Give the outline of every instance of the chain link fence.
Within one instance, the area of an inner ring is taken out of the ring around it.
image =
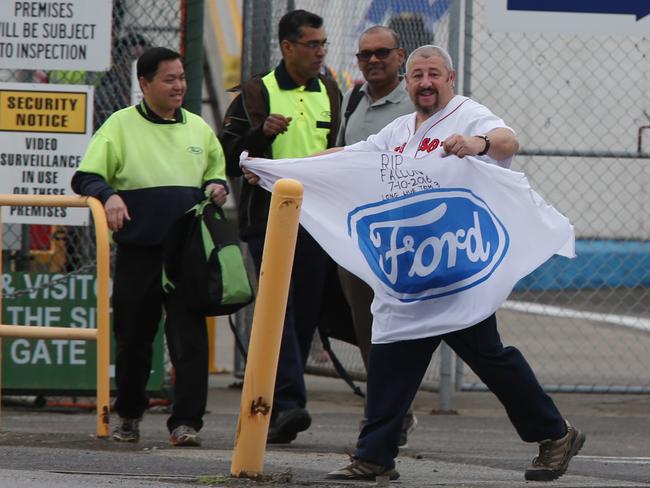
[[[389,25],[398,31],[408,52],[420,44],[435,43],[448,49],[458,69],[458,91],[486,105],[517,131],[521,147],[512,169],[524,172],[535,189],[572,221],[576,228],[578,259],[554,258],[518,284],[504,307],[498,313],[504,343],[516,345],[525,354],[548,391],[650,392],[650,231],[647,217],[649,172],[648,165],[650,110],[648,105],[650,40],[646,37],[491,32],[486,24],[488,0],[377,1],[314,0],[268,1],[244,0],[245,29],[242,62],[244,77],[271,69],[280,59],[276,26],[284,12],[298,7],[322,15],[330,44],[326,60],[327,67],[344,92],[362,78],[354,58],[360,33],[373,24]],[[364,371],[357,349],[335,341],[334,350],[352,375],[363,379]],[[475,374],[458,361],[455,366],[456,388],[484,389]],[[327,358],[315,347],[309,363],[309,370],[334,374]],[[425,378],[425,387],[438,388],[440,359],[437,352]]]
[[[547,389],[573,391],[650,392],[650,300],[650,246],[647,220],[648,196],[648,144],[643,144],[643,131],[650,121],[647,93],[650,88],[648,50],[650,39],[638,36],[572,35],[490,32],[486,24],[488,1],[471,1],[466,23],[471,27],[466,43],[464,90],[491,108],[517,130],[522,149],[513,169],[525,172],[532,185],[575,224],[578,256],[574,261],[555,258],[520,283],[500,313],[503,340],[519,345]],[[466,371],[462,379],[467,387],[479,386],[474,375]]]

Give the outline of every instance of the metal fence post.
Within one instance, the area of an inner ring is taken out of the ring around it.
[[[462,391],[463,387],[464,375],[464,363],[462,359],[458,356],[456,356],[455,367],[455,372],[454,387],[455,391]]]
[[[463,66],[462,89],[461,94],[471,98],[471,70],[472,48],[472,42],[473,32],[472,28],[473,16],[473,0],[465,0],[465,14],[464,33]],[[454,391],[462,391],[464,377],[464,362],[460,357],[456,356],[455,364],[454,387]]]
[[[473,22],[473,0],[465,0],[465,15],[464,32],[463,81],[462,94],[468,97],[471,97],[471,70],[472,52]]]
[[[440,369],[439,392],[439,410],[442,412],[446,412],[452,410],[452,398],[453,394],[452,381],[452,349],[442,340],[440,347]]]
[[[461,0],[453,0],[449,6],[449,22],[448,45],[448,51],[454,66],[457,71],[457,75],[459,73],[460,53],[460,39],[461,17]],[[456,87],[456,91],[459,92],[459,87],[457,82]]]
[[[185,98],[185,107],[190,111],[200,116],[202,108],[202,97],[204,54],[203,50],[204,0],[185,0],[183,35],[182,48],[184,56],[187,85],[187,92]]]
[[[264,73],[269,70],[269,64],[271,44],[271,35],[273,31],[271,23],[273,4],[264,0],[244,0],[243,8],[244,20],[244,27],[242,53],[241,76],[242,81],[246,80],[256,74]]]
[[[443,341],[440,346],[440,366],[439,389],[439,410],[444,412],[452,409],[453,384],[452,381],[452,349]],[[461,11],[461,0],[455,0],[450,4],[449,11],[449,53],[456,68],[458,71],[459,66],[460,52],[460,33]],[[456,86],[457,92],[460,88]]]
[[[269,65],[272,27],[271,22],[273,4],[264,0],[243,0],[243,19],[244,27],[242,40],[241,73],[242,82],[257,74],[263,73],[269,70]],[[234,321],[236,330],[244,347],[248,347],[251,331],[254,303],[235,313]],[[233,367],[235,377],[243,378],[246,364],[246,358],[235,344],[234,362]],[[255,267],[250,257],[247,261],[247,268],[255,273]]]

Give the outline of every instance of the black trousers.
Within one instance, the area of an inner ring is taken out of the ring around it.
[[[306,408],[307,396],[304,379],[304,371],[322,304],[329,257],[307,231],[300,225],[296,245],[288,300],[283,330],[274,394],[273,408],[275,412],[296,408]],[[247,237],[249,249],[259,275],[261,265],[264,240],[264,234]]]
[[[532,370],[522,354],[515,347],[504,347],[498,334],[496,316],[492,315],[483,321],[469,328],[438,336],[415,340],[371,345],[367,389],[368,422],[359,435],[355,457],[387,467],[393,467],[398,451],[398,444],[403,418],[414,398],[435,350],[443,339],[460,356],[500,400],[521,439],[528,442],[537,442],[547,439],[558,439],[565,434],[564,420],[552,400],[543,390]]]
[[[187,309],[180,294],[164,295],[161,284],[162,262],[162,246],[146,247],[119,245],[117,251],[113,293],[113,324],[116,346],[115,358],[117,395],[115,409],[120,416],[126,418],[140,418],[150,402],[145,391],[152,364],[153,342],[165,307],[165,332],[171,360],[176,376],[172,413],[167,422],[169,432],[180,425],[188,425],[199,431],[203,424],[203,417],[206,407],[208,383],[208,342],[205,317]]]

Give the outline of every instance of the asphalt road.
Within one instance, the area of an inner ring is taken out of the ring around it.
[[[174,448],[168,444],[165,426],[166,413],[160,410],[148,412],[143,421],[141,443],[125,445],[94,437],[95,419],[92,413],[4,406],[0,436],[0,488],[29,488],[45,486],[58,488],[97,487],[121,488],[211,486],[283,486],[288,488],[311,486],[372,486],[376,483],[335,483],[324,479],[325,473],[347,462],[346,451],[354,448],[363,401],[352,394],[342,380],[310,376],[308,382],[313,426],[289,446],[268,446],[264,473],[268,478],[264,483],[229,478],[229,471],[239,405],[239,390],[227,387],[235,381],[229,375],[214,375],[211,379],[209,410],[202,434],[204,442],[201,448]],[[490,393],[472,392],[455,393],[453,406],[457,414],[431,414],[438,404],[436,393],[422,392],[416,400],[417,428],[409,437],[409,447],[401,452],[396,465],[402,478],[390,484],[405,487],[529,487],[533,486],[570,487],[650,487],[650,395],[557,394],[553,396],[564,415],[587,434],[587,441],[581,453],[573,461],[567,475],[552,483],[524,482],[522,470],[536,453],[536,447],[519,440],[497,401]]]

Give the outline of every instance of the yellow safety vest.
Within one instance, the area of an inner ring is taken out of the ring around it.
[[[292,119],[286,132],[277,136],[272,144],[273,159],[305,157],[327,148],[328,143],[327,139],[331,128],[331,112],[330,103],[326,88],[322,82],[318,80],[320,91],[308,91],[303,85],[290,90],[281,89],[275,76],[275,72],[273,71],[261,78],[269,94],[270,113],[276,113]]]

